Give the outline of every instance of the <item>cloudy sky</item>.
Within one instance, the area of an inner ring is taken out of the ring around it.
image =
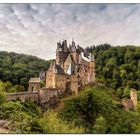
[[[57,41],[67,39],[70,44],[73,37],[76,43],[83,47],[85,47],[94,44],[109,43],[113,45],[124,45],[129,44],[140,45],[140,4],[0,4],[0,51],[5,51],[22,53],[34,55],[46,59],[50,59],[55,57],[55,53],[56,45]]]

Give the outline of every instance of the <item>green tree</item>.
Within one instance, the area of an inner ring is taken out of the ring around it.
[[[5,93],[1,92],[0,93],[0,105],[6,101],[6,98]]]
[[[126,87],[124,88],[123,97],[129,97],[130,93],[130,91],[129,87]]]
[[[96,120],[94,124],[93,131],[93,133],[98,134],[102,134],[106,133],[107,127],[106,121],[104,117],[103,116],[99,116]]]
[[[50,111],[46,113],[44,113],[43,118],[40,119],[40,126],[42,127],[43,131],[43,133],[63,133],[61,134],[68,133],[82,133],[84,132],[82,128],[75,127],[73,124],[69,124],[59,118],[58,117],[57,113]]]

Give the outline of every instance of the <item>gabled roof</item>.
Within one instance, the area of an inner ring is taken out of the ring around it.
[[[58,74],[65,74],[65,73],[61,66],[56,64],[55,62],[53,68],[54,69],[56,69]]]

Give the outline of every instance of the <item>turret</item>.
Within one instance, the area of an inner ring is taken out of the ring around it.
[[[63,52],[68,52],[67,44],[67,40],[64,40],[62,43],[62,48]]]
[[[77,48],[76,47],[74,40],[72,38],[72,47],[73,47]]]
[[[62,48],[60,40],[57,44],[57,50],[55,51],[62,51]]]
[[[56,63],[59,64],[60,64],[60,55],[62,51],[62,46],[60,40],[57,44],[56,55]]]

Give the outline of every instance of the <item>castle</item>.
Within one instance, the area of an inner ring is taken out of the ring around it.
[[[47,104],[51,106],[55,105],[56,101],[60,99],[61,95],[64,93],[73,93],[77,94],[78,93],[80,88],[90,84],[95,84],[95,62],[94,57],[91,53],[87,52],[82,48],[78,45],[76,46],[75,42],[73,41],[68,47],[66,39],[62,43],[60,42],[57,43],[56,55],[56,59],[52,62],[47,72],[46,73],[46,77],[44,73],[40,74],[39,78],[31,78],[29,82],[29,87],[28,92],[24,92],[11,94],[12,93],[7,93],[7,100],[9,101],[19,99],[24,102],[25,101],[29,100],[42,104],[42,105],[47,103]],[[125,110],[137,110],[137,92],[135,89],[131,89],[130,94],[130,99],[126,98],[123,98],[121,103]],[[41,87],[41,82],[45,77],[45,87]]]
[[[57,44],[56,55],[56,59],[52,62],[48,70],[45,74],[41,72],[38,78],[30,78],[29,83],[28,91],[27,92],[23,92],[11,94],[12,93],[7,93],[7,100],[14,100],[19,99],[24,102],[24,101],[28,100],[35,101],[35,102],[43,104],[48,103],[51,101],[53,101],[57,98],[66,93],[77,94],[80,88],[81,88],[86,85],[93,84],[95,83],[95,62],[94,57],[91,53],[87,52],[83,48],[78,45],[76,46],[75,42],[73,41],[68,47],[66,39],[65,41],[59,42]],[[45,79],[45,87],[41,87],[41,81],[44,81],[44,77]]]
[[[85,50],[78,45],[76,46],[75,42],[73,41],[68,47],[66,39],[62,43],[60,42],[57,43],[56,56],[56,60],[52,63],[51,64],[47,72],[46,73],[46,87],[49,88],[56,88],[62,90],[60,91],[64,91],[71,92],[77,94],[80,87],[85,86],[83,85],[91,84],[95,83],[95,63],[94,56],[90,53],[85,52]]]

